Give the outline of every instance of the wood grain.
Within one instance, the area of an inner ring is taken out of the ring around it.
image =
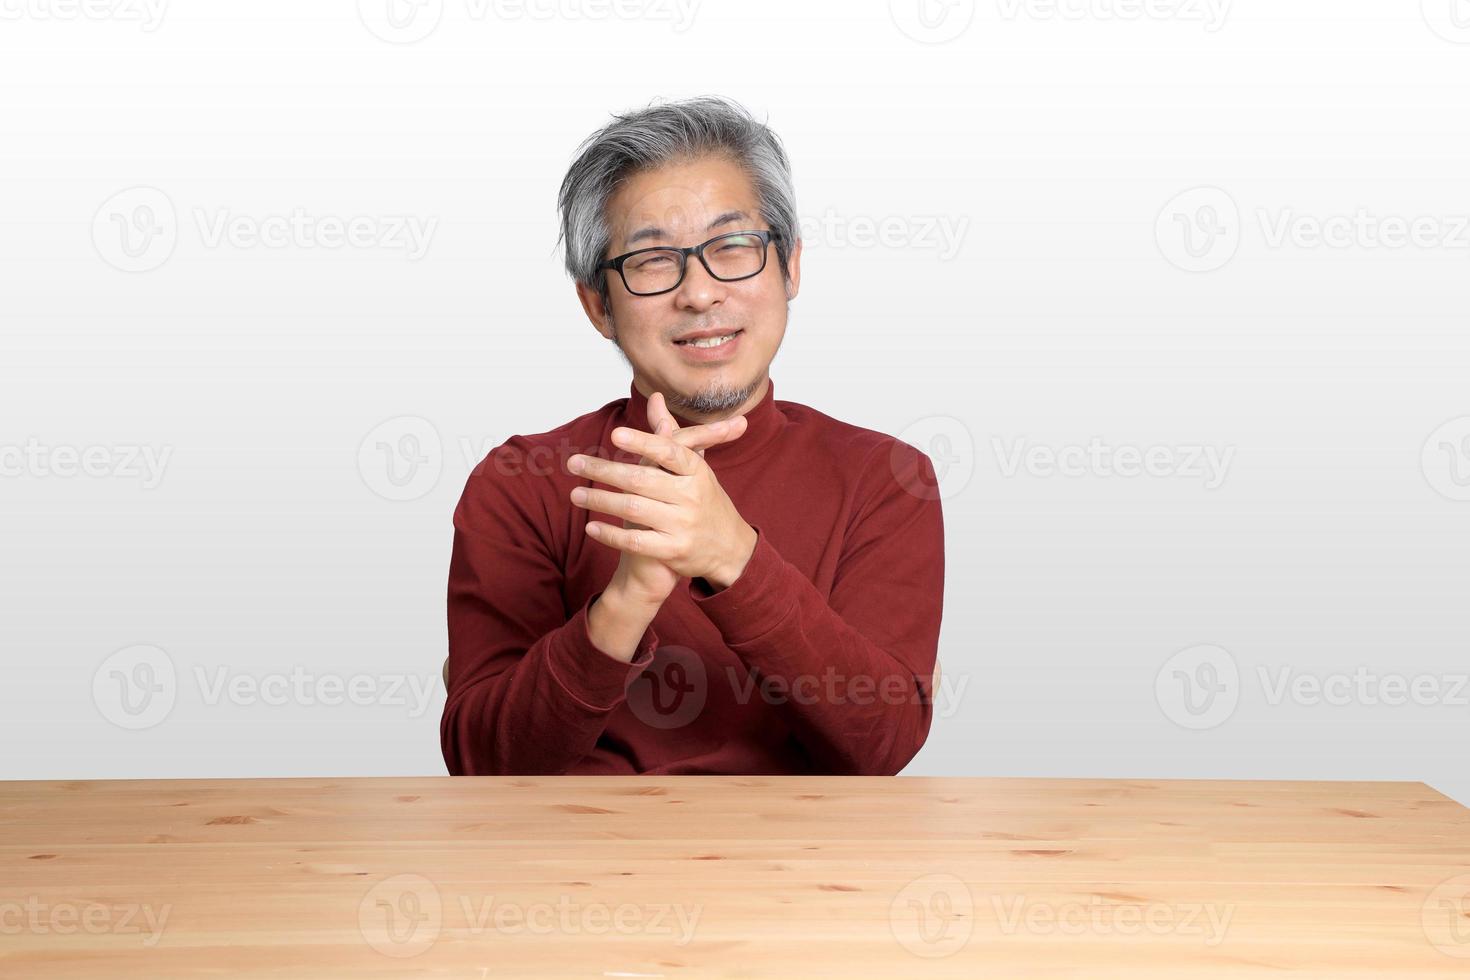
[[[683,777],[426,778],[0,782],[0,977],[361,976],[388,977],[1130,977],[1470,978],[1470,811],[1420,783],[689,776]]]

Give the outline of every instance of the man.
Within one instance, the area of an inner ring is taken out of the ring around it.
[[[630,394],[547,433],[508,438],[471,473],[457,508],[448,589],[448,697],[441,725],[442,751],[451,774],[783,773],[896,774],[928,736],[943,592],[943,525],[931,460],[911,445],[775,397],[770,372],[800,280],[801,245],[788,160],[775,134],[732,101],[700,97],[620,115],[584,142],[558,194],[567,265],[586,315],[633,369]],[[831,343],[853,343],[859,335],[833,328]]]

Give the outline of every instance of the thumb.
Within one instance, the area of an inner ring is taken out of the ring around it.
[[[666,435],[678,430],[679,427],[667,407],[666,400],[660,391],[655,391],[648,400],[647,407],[647,412],[652,431],[657,434]],[[664,432],[661,425],[666,421],[669,426],[669,432]]]
[[[667,407],[666,401],[661,392],[655,391],[648,400],[648,417],[653,426],[653,433],[672,437],[675,432],[681,431],[679,425]],[[696,452],[703,458],[704,448],[697,448]]]

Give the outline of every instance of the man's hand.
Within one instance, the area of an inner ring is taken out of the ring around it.
[[[658,465],[634,465],[582,455],[568,457],[569,469],[595,481],[623,489],[626,493],[586,488],[574,489],[571,502],[590,510],[625,517],[625,528],[616,528],[601,522],[587,522],[586,529],[598,540],[629,555],[657,559],[678,576],[702,577],[718,590],[734,582],[744,570],[756,543],[756,531],[741,517],[701,454],[671,435],[641,432],[621,426],[611,434],[616,445]],[[696,429],[718,427],[724,423],[709,423]]]
[[[681,574],[654,556],[639,549],[621,549],[619,567],[607,588],[641,605],[658,608],[678,584]],[[681,429],[667,407],[661,392],[654,392],[648,401],[648,419],[656,434],[702,457],[705,448],[739,438],[746,430],[745,416]],[[620,531],[640,540],[656,533],[652,528],[635,520],[636,514],[623,513],[623,529],[615,529],[599,522],[589,522],[590,533],[598,537],[597,527]],[[578,487],[572,491],[572,504],[603,513],[619,513],[600,506],[597,494],[607,492]],[[658,463],[645,454],[636,465],[657,472]],[[586,468],[579,474],[596,480],[595,471]],[[569,470],[574,459],[599,460],[595,457],[576,456],[568,458]]]

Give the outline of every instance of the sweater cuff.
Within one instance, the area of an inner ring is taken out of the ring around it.
[[[769,542],[759,526],[752,524],[757,540],[749,560],[739,577],[724,589],[713,592],[703,579],[689,579],[688,592],[693,602],[718,629],[728,645],[733,646],[753,640],[767,633],[790,615],[796,604],[796,591],[787,585],[788,564]]]
[[[589,596],[560,633],[561,642],[552,643],[549,650],[549,665],[551,674],[572,699],[586,709],[601,712],[610,711],[625,699],[627,688],[653,659],[659,639],[651,624],[645,629],[631,662],[622,662],[594,645],[588,631],[588,615],[591,605],[602,595],[600,591]]]

